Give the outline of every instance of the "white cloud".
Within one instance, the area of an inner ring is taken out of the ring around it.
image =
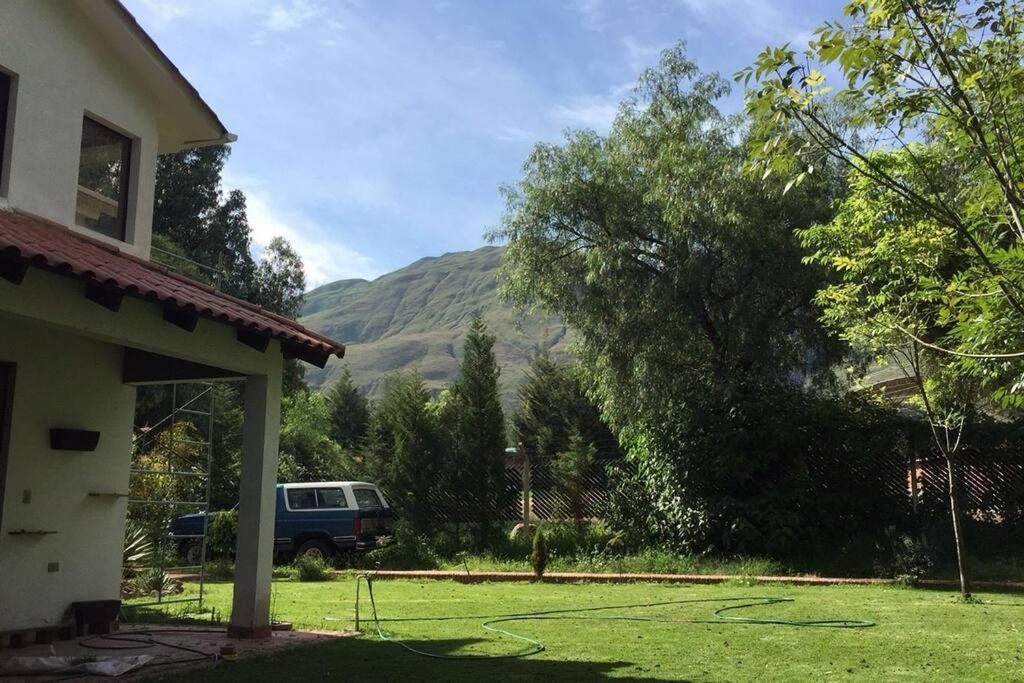
[[[573,0],[573,6],[575,10],[579,15],[585,28],[592,31],[598,32],[602,32],[605,28],[607,21],[607,14],[605,0]]]
[[[148,23],[152,24],[154,28],[160,29],[173,22],[178,19],[188,16],[190,8],[178,0],[137,0],[140,2]]]
[[[610,129],[618,110],[619,97],[602,97],[586,96],[574,98],[570,103],[556,105],[552,113],[554,117],[561,122],[570,126],[590,128],[599,133],[605,133]]]
[[[324,9],[306,0],[292,0],[286,4],[276,4],[268,10],[264,24],[266,30],[276,32],[288,31],[296,29],[322,13]]]
[[[535,132],[515,126],[506,125],[500,127],[494,135],[494,139],[500,142],[511,142],[515,143],[536,141],[539,137]]]
[[[704,21],[731,26],[749,35],[759,37],[773,37],[778,35],[780,30],[787,26],[787,19],[782,11],[773,3],[766,0],[676,0],[679,4]]]
[[[668,46],[664,44],[650,45],[642,43],[632,36],[625,36],[622,40],[623,45],[627,62],[631,71],[638,73],[645,69],[656,65],[663,49]]]
[[[287,240],[303,260],[308,288],[313,288],[339,279],[354,278],[372,279],[383,273],[371,258],[349,247],[321,226],[306,218],[282,215],[275,209],[271,195],[258,188],[258,181],[235,183],[225,178],[226,186],[242,185],[247,198],[247,215],[254,243],[260,253],[274,237],[280,236]]]

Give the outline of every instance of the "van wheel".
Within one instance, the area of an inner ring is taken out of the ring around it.
[[[180,551],[180,555],[188,566],[195,566],[200,564],[202,557],[202,544],[197,540],[191,540],[182,544]]]
[[[300,546],[296,554],[297,557],[302,557],[319,558],[325,562],[329,562],[333,554],[333,550],[329,544],[322,540],[313,539],[305,542]]]

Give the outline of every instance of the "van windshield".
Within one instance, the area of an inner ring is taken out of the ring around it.
[[[375,490],[364,488],[354,488],[353,493],[358,507],[362,509],[373,508],[381,508],[383,505],[380,497]]]

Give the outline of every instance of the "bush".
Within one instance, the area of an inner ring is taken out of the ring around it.
[[[333,579],[332,568],[319,556],[301,555],[295,559],[293,566],[296,578],[301,582],[314,582],[329,581]]]
[[[399,523],[396,527],[394,536],[378,539],[379,547],[366,554],[361,563],[373,567],[381,567],[391,569],[434,569],[439,566],[440,560],[428,538],[414,534],[407,525]]]
[[[143,570],[137,574],[134,580],[134,595],[155,597],[159,595],[165,596],[178,594],[183,591],[182,582],[172,578],[163,570],[159,568],[152,568]]]
[[[790,386],[774,386],[727,395],[697,395],[661,413],[646,414],[642,423],[622,432],[637,474],[615,482],[622,489],[613,496],[610,518],[626,536],[648,529],[655,544],[686,554],[751,555],[791,558],[834,547],[836,538],[864,537],[881,542],[886,525],[909,526],[909,510],[901,490],[879,485],[879,479],[905,477],[906,421],[897,412],[858,396],[833,397],[808,393]]]
[[[207,532],[207,553],[209,557],[220,558],[230,558],[234,556],[237,541],[238,519],[237,509],[229,511],[221,511],[212,513],[209,518]]]
[[[224,558],[215,558],[207,561],[205,565],[205,576],[206,580],[221,581],[231,580],[234,575],[234,564],[231,560]]]
[[[888,533],[891,545],[891,563],[887,571],[877,571],[881,574],[886,573],[902,585],[915,586],[933,570],[934,560],[926,543],[911,536],[897,534],[894,528],[889,528]]]
[[[538,527],[533,539],[530,561],[536,577],[540,579],[543,575],[548,562],[548,550],[544,534],[541,528]]]

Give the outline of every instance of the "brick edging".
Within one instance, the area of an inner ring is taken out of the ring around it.
[[[782,576],[758,576],[748,577],[736,575],[629,573],[593,573],[551,572],[544,575],[542,581],[549,583],[616,583],[649,582],[698,584],[719,584],[734,580],[752,579],[759,583],[814,586],[819,585],[895,585],[895,581],[891,579],[856,577]],[[370,572],[375,579],[451,580],[463,583],[534,581],[534,575],[529,572],[469,572],[453,570],[380,570]],[[1004,589],[1024,591],[1024,582],[974,582],[977,589]],[[928,588],[957,588],[957,582],[949,580],[922,580],[921,585]]]

